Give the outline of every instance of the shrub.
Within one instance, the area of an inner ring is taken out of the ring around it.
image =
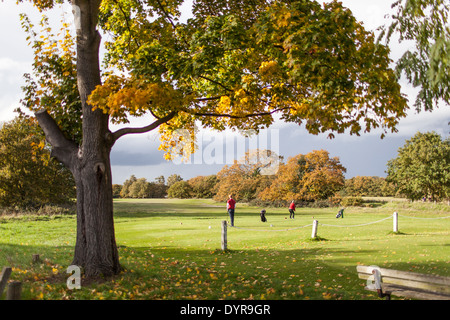
[[[343,197],[341,201],[341,206],[347,207],[350,206],[361,206],[363,202],[363,199],[360,197]]]
[[[182,199],[191,198],[192,196],[192,188],[188,182],[186,181],[177,181],[169,187],[168,192],[168,197],[171,198],[178,198]]]

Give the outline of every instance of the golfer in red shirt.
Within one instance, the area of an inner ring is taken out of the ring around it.
[[[294,219],[295,207],[295,203],[293,199],[289,207],[290,217],[290,219]]]
[[[234,218],[235,206],[236,202],[233,198],[231,194],[230,193],[227,203],[227,210],[230,217],[231,225],[232,226],[234,226]]]

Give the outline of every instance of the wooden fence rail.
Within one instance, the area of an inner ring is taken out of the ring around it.
[[[12,272],[12,268],[10,267],[3,267],[3,268],[0,274],[0,299],[2,295],[5,288],[6,286],[7,288],[6,300],[21,300],[22,283],[18,281],[12,281],[8,283],[8,280]]]

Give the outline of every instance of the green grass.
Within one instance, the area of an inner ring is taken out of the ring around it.
[[[393,201],[366,208],[345,208],[344,219],[335,219],[338,208],[298,208],[294,220],[289,219],[287,209],[266,208],[268,223],[259,222],[259,212],[262,208],[238,205],[235,220],[236,228],[228,228],[228,251],[221,252],[221,221],[227,219],[225,204],[206,200],[183,200],[157,199],[129,200],[115,200],[115,229],[121,264],[126,270],[117,276],[97,283],[82,283],[81,290],[68,290],[66,284],[66,270],[71,262],[75,240],[76,218],[70,215],[7,217],[0,217],[0,266],[13,266],[12,278],[23,281],[23,299],[315,299],[377,299],[374,294],[364,290],[365,283],[356,276],[356,265],[360,264],[450,276],[449,248],[450,244],[450,219],[418,219],[450,216],[450,207],[444,204],[413,203]],[[399,214],[399,234],[393,234],[391,214],[396,210]],[[311,239],[311,226],[313,218],[319,221],[318,239]],[[30,259],[33,253],[40,253],[42,263],[33,264]]]

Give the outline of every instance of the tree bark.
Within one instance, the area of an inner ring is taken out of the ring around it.
[[[111,173],[109,158],[109,152],[100,152],[93,158],[80,160],[74,171],[74,175],[77,189],[77,233],[74,258],[72,264],[83,266],[86,276],[96,276],[101,275],[108,276],[116,274],[120,272],[120,268],[114,230]],[[99,157],[102,153],[104,153],[103,158]]]

